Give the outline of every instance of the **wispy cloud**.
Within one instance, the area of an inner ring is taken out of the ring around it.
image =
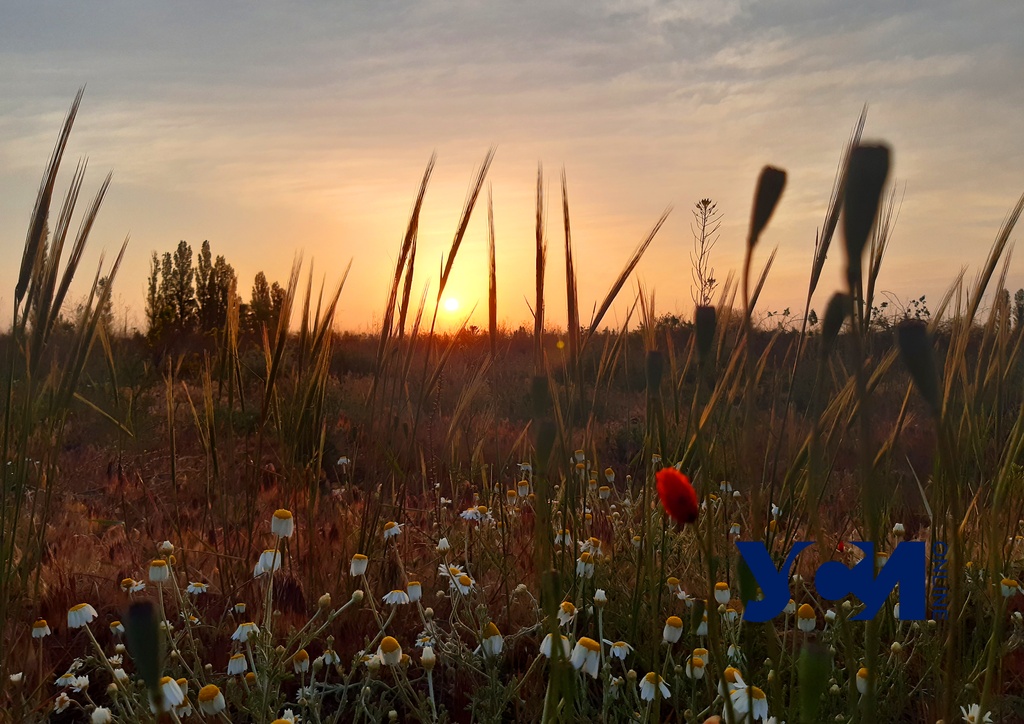
[[[766,241],[782,247],[765,302],[780,307],[795,302],[843,142],[863,103],[870,103],[868,134],[894,143],[897,176],[908,189],[884,284],[935,296],[963,262],[978,263],[1005,210],[1024,187],[1024,145],[1014,123],[1024,106],[1024,51],[1017,38],[1024,6],[1000,2],[968,14],[957,2],[714,2],[710,0],[491,3],[430,1],[422,3],[110,3],[103,7],[45,2],[10,8],[0,29],[0,186],[0,229],[8,256],[20,245],[35,186],[65,107],[78,84],[89,83],[71,152],[90,154],[94,167],[115,169],[115,183],[101,229],[113,236],[133,229],[123,294],[137,304],[149,250],[209,237],[248,280],[262,267],[286,268],[296,246],[332,265],[356,257],[348,319],[369,323],[422,168],[433,149],[441,158],[424,225],[424,258],[440,255],[454,227],[469,176],[488,146],[499,145],[493,173],[501,264],[514,270],[530,255],[532,187],[537,160],[568,171],[584,298],[599,297],[622,258],[668,203],[678,207],[639,270],[666,309],[688,311],[688,206],[710,194],[725,212],[717,268],[737,267],[754,178],[760,165],[769,161],[789,168],[791,183]],[[453,283],[474,292],[477,279],[474,227]],[[521,291],[508,284],[500,296],[504,316],[514,321],[527,315]],[[949,267],[923,270],[908,261],[925,244]],[[1010,282],[1024,286],[1024,277],[1015,266]],[[9,271],[0,270],[0,288],[10,287]]]

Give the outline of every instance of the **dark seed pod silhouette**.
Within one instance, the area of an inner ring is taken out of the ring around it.
[[[144,681],[157,710],[161,710],[162,693],[160,686],[162,653],[161,638],[153,604],[147,600],[131,604],[125,622],[127,647],[135,664],[138,675]]]
[[[696,343],[699,356],[702,363],[708,363],[717,323],[716,309],[712,306],[701,305],[696,307],[695,316]]]
[[[862,255],[877,215],[883,189],[889,172],[891,151],[886,144],[860,145],[854,148],[850,155],[848,175],[844,198],[843,225],[847,258],[847,277],[851,290],[859,288],[861,281]]]
[[[822,330],[822,354],[827,357],[834,349],[836,340],[847,317],[852,313],[852,300],[848,294],[837,292],[830,298],[825,315]]]
[[[918,320],[905,320],[898,325],[897,332],[900,355],[911,376],[914,385],[928,404],[933,415],[938,418],[941,412],[941,394],[932,340],[925,323]]]
[[[659,391],[663,375],[664,365],[664,359],[662,354],[656,350],[650,350],[646,353],[645,366],[647,391],[649,395],[655,395]]]
[[[758,181],[752,213],[750,229],[750,234],[748,238],[748,248],[752,249],[756,244],[761,234],[768,223],[777,205],[786,184],[787,175],[784,170],[770,166],[765,166],[762,170]]]

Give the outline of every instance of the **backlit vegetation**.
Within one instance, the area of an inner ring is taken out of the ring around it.
[[[1019,574],[1024,560],[1024,379],[1022,303],[1005,293],[1011,234],[1024,205],[1016,201],[975,278],[959,276],[933,308],[884,311],[876,284],[896,217],[887,146],[861,142],[862,116],[843,154],[830,203],[808,249],[810,271],[805,307],[797,325],[756,324],[755,309],[776,253],[761,241],[776,205],[785,203],[785,172],[767,166],[755,184],[745,269],[718,282],[708,260],[716,229],[712,202],[697,204],[695,315],[671,324],[657,313],[654,291],[633,286],[632,272],[666,218],[643,234],[587,320],[578,298],[567,179],[561,179],[559,232],[549,239],[543,173],[538,172],[532,331],[504,332],[497,326],[497,233],[484,190],[492,153],[481,163],[433,292],[413,297],[419,219],[434,164],[427,165],[383,301],[381,330],[372,339],[334,331],[347,270],[331,270],[336,286],[321,287],[300,259],[280,287],[258,279],[245,306],[231,265],[203,245],[195,272],[187,243],[153,262],[147,306],[150,339],[123,339],[105,320],[123,249],[93,274],[86,300],[68,322],[68,291],[110,178],[71,231],[84,165],[60,205],[53,198],[56,174],[79,105],[78,96],[46,169],[21,260],[10,333],[0,346],[3,488],[0,504],[0,702],[12,721],[503,721],[890,721],[1020,720],[1023,716]],[[861,601],[823,601],[812,582],[818,562],[859,560],[854,541],[874,541],[883,555],[905,539],[948,544],[948,620],[901,621],[895,593],[873,621],[853,621]],[[489,328],[438,334],[435,318],[473,213],[489,214]],[[756,596],[733,543],[762,540],[779,566],[796,540],[816,542],[797,559],[786,612],[768,624],[744,622],[744,602]],[[819,320],[812,307],[828,252],[845,264],[847,286],[832,295]],[[545,290],[565,283],[568,329],[545,327]],[[604,326],[614,300],[632,301],[621,329]],[[548,275],[550,243],[564,259],[564,277]]]

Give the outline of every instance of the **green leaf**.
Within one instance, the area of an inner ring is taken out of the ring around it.
[[[822,696],[825,692],[828,682],[829,673],[831,669],[830,658],[827,651],[819,642],[808,642],[802,647],[799,662],[799,674],[798,685],[800,708],[800,721],[815,724],[820,721],[818,714]]]

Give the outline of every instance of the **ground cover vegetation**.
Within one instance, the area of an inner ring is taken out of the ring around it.
[[[331,288],[300,258],[280,285],[258,275],[246,304],[232,266],[205,242],[195,257],[188,242],[152,255],[144,336],[119,333],[109,305],[126,244],[95,272],[86,299],[74,309],[67,297],[110,177],[70,231],[85,172],[81,163],[61,204],[55,201],[55,180],[82,95],[78,95],[46,168],[21,259],[10,332],[0,340],[3,487],[0,502],[0,718],[12,721],[226,721],[230,722],[469,721],[1018,721],[1024,719],[1020,570],[1024,559],[1024,293],[1003,293],[1022,198],[1011,208],[974,280],[960,273],[937,305],[896,303],[876,289],[898,210],[887,146],[862,141],[863,114],[842,152],[830,201],[808,247],[809,279],[804,310],[757,315],[759,295],[776,256],[760,239],[784,193],[786,172],[767,166],[755,182],[744,269],[719,281],[711,264],[719,211],[709,198],[694,206],[694,252],[681,260],[681,278],[692,266],[694,315],[658,314],[654,292],[634,283],[632,273],[667,217],[659,218],[627,257],[588,321],[580,310],[567,178],[552,200],[538,171],[533,328],[498,328],[496,246],[500,242],[486,185],[490,152],[477,171],[439,277],[414,298],[418,226],[434,162],[427,165],[400,245],[376,335],[339,334],[337,308],[348,270],[327,270]],[[928,596],[943,588],[945,619],[902,620],[896,591],[871,621],[855,620],[864,604],[855,596],[825,601],[814,586],[814,570],[823,561],[859,562],[861,540],[877,544],[876,569],[901,541],[941,542],[949,549],[939,577],[931,560]],[[474,212],[488,214],[488,328],[439,333],[436,312]],[[762,541],[779,567],[796,541],[814,541],[791,569],[789,605],[771,622],[746,622],[743,610],[760,596],[736,549],[737,541]],[[545,292],[553,283],[566,286],[568,329],[546,326]],[[847,285],[830,296],[818,286],[828,253],[845,265]],[[615,299],[632,300],[622,325],[606,325]],[[564,275],[551,276],[549,252],[564,258]],[[550,203],[562,228],[545,228]],[[811,302],[829,298],[820,316]]]

